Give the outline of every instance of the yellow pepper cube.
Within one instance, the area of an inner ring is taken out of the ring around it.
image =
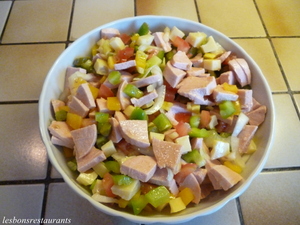
[[[182,197],[181,198],[183,202],[186,206],[194,199],[194,196],[190,188],[186,188],[182,189],[178,194],[178,197]]]
[[[83,118],[80,116],[76,114],[68,112],[67,115],[66,123],[72,128],[75,129],[79,129],[81,126]]]
[[[186,206],[182,200],[181,197],[176,197],[178,198],[172,199],[170,200],[169,204],[171,209],[171,213],[175,213],[183,210],[187,207]]]
[[[126,200],[121,198],[121,199],[118,200],[118,206],[121,208],[126,208],[127,204],[128,206],[129,201]]]
[[[116,97],[107,97],[107,107],[109,110],[116,111],[120,111],[121,109],[121,105],[119,99]]]
[[[223,85],[224,90],[229,91],[235,93],[239,92],[238,91],[238,89],[236,85],[231,85],[225,82],[226,83],[221,84]]]
[[[90,84],[89,83],[89,88],[93,96],[94,100],[98,97],[98,95],[99,89]]]
[[[243,170],[241,166],[240,168],[240,166],[233,163],[229,161],[225,161],[224,164],[224,165],[229,168],[235,172],[240,174],[242,171]]]

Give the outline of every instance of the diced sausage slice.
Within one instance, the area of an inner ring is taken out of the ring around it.
[[[239,101],[243,112],[248,112],[252,109],[253,105],[253,96],[252,98],[253,91],[249,89],[239,89],[237,95],[238,93],[239,99]]]
[[[163,72],[163,75],[167,81],[169,83],[171,87],[175,88],[182,80],[186,75],[186,72],[173,66],[170,61],[168,61],[165,68]]]
[[[239,138],[239,152],[243,154],[243,153],[247,152],[250,142],[252,139],[255,133],[258,128],[258,126],[252,125],[245,125],[242,131],[241,131],[237,137]]]
[[[52,100],[51,101],[52,107],[54,111],[54,112],[58,112],[60,107],[65,106],[65,103],[63,101],[55,99],[54,99]]]
[[[128,82],[125,80],[123,80],[120,84],[118,88],[117,95],[118,99],[120,102],[122,110],[123,110],[128,106],[130,105],[130,101],[128,96],[123,92],[124,88],[127,86]]]
[[[157,32],[153,33],[155,45],[158,47],[162,48],[165,52],[168,52],[172,50],[171,46],[169,42],[165,41],[163,35],[165,34],[162,32]]]
[[[188,70],[187,71],[187,75],[190,76],[206,77],[207,77],[211,75],[209,73],[205,73],[205,69],[204,68],[192,67]]]
[[[118,29],[114,28],[105,28],[103,29],[102,29],[100,33],[101,33],[101,38],[108,39],[113,38],[111,37],[116,37],[120,36],[120,33]]]
[[[140,107],[147,104],[152,102],[154,99],[158,97],[158,95],[155,89],[153,91],[137,99],[138,98],[131,98],[131,100],[132,104],[136,107]]]
[[[228,62],[230,70],[234,72],[236,78],[240,85],[243,87],[248,84],[251,84],[248,82],[248,78],[246,74],[241,66],[236,59],[232,59]]]
[[[247,113],[246,112],[246,116],[248,116],[249,120],[249,124],[252,125],[254,125],[259,126],[265,119],[266,114],[267,110],[267,107],[263,105],[259,106],[258,108]]]
[[[235,85],[236,84],[236,80],[232,71],[227,71],[223,73],[216,79],[217,83],[218,84],[222,84],[226,82],[227,83],[231,85]]]
[[[250,84],[251,82],[251,74],[248,64],[245,59],[241,58],[236,58],[237,63],[241,66],[243,70],[246,75],[247,79],[247,83]]]
[[[241,175],[235,172],[229,168],[223,165],[214,165],[209,171],[208,169],[208,174],[214,177],[215,181],[218,182],[222,189],[226,191],[232,187],[236,184],[243,179]]]
[[[121,141],[122,137],[121,130],[119,122],[116,118],[112,117],[108,119],[110,120],[109,121],[112,126],[112,130],[110,136],[110,140],[112,140],[112,142],[117,143]]]
[[[196,169],[193,173],[199,184],[200,185],[201,185],[205,178],[207,173],[207,170],[202,168],[197,168],[199,169]]]
[[[190,59],[194,67],[202,67],[203,65],[203,58],[202,53],[197,54],[195,57],[194,57]]]
[[[212,76],[208,77],[196,77],[190,76],[182,80],[182,82],[177,85],[178,91],[179,94],[190,99],[190,100],[194,101],[198,99],[204,99],[204,96],[210,95],[216,87],[216,82],[215,77]]]
[[[232,51],[227,51],[225,52],[216,59],[222,60],[220,61],[223,62],[230,56],[231,52]]]
[[[136,66],[136,61],[134,60],[130,60],[128,61],[114,64],[114,69],[117,70],[123,70]]]
[[[150,145],[148,134],[148,125],[146,120],[125,120],[123,121],[119,121],[123,138],[129,143],[138,147],[145,148],[149,147]]]
[[[107,106],[107,101],[106,99],[101,97],[102,98],[97,98],[96,100],[96,104],[98,108],[98,111],[101,112],[112,114],[114,112],[110,110],[109,110]]]
[[[71,100],[68,103],[69,109],[70,107],[70,112],[78,115],[84,118],[85,117],[86,117],[89,111],[89,110],[76,96],[72,96]]]
[[[79,159],[83,157],[88,154],[94,145],[96,141],[97,137],[97,128],[95,124],[93,124],[79,129],[73,130],[71,132],[72,137],[74,141],[75,145],[76,158]]]
[[[155,172],[148,182],[153,184],[166,186],[169,187],[170,187],[171,184],[173,179],[173,176],[169,178],[169,173],[167,168],[161,168],[157,167]]]
[[[139,88],[142,87],[149,86],[147,85],[153,84],[160,81],[161,77],[161,75],[159,74],[153,74],[155,75],[148,76],[148,77],[137,80],[132,81],[131,84],[132,84]]]
[[[79,172],[85,172],[90,169],[94,166],[98,164],[100,162],[105,160],[106,158],[105,154],[100,150],[94,147],[92,147],[92,148],[88,154],[83,157],[79,159],[77,159],[77,168]]]
[[[224,89],[221,85],[217,85],[217,86],[213,91],[213,96],[215,100],[215,102],[230,101],[235,101],[237,100],[239,96],[235,93],[228,91],[224,90]]]
[[[89,87],[88,83],[84,83],[79,86],[77,90],[76,96],[86,107],[90,109],[96,107],[96,105],[91,91]]]
[[[134,156],[127,159],[123,162],[120,168],[121,173],[125,175],[129,175],[131,177],[135,179],[137,179],[143,182],[146,182],[152,177],[156,170],[156,162],[154,158],[149,156],[141,155],[137,156]]]
[[[177,68],[180,69],[184,70],[188,70],[192,67],[192,63],[188,57],[187,57],[186,53],[181,51],[177,51],[174,55],[171,60],[172,65]]]
[[[201,198],[201,191],[200,186],[194,174],[192,173],[188,175],[180,185],[179,189],[184,189],[185,187],[190,188],[194,196],[194,199],[192,201],[193,203],[198,204],[200,202]]]
[[[52,121],[49,127],[48,128],[52,136],[51,140],[53,144],[58,144],[56,145],[64,146],[69,148],[73,148],[74,146],[74,142],[71,135],[71,130],[65,121]]]
[[[176,174],[180,168],[178,168],[178,165],[180,165],[181,153],[181,151],[182,145],[171,142],[163,141],[153,138],[152,141],[153,150],[155,157],[157,161],[157,164],[159,168],[168,168],[172,170],[174,174]]]
[[[114,119],[115,117],[119,123],[121,121],[127,120],[126,116],[121,112],[119,111],[115,111]]]
[[[67,88],[69,88],[69,77],[75,73],[75,72],[79,72],[85,74],[87,73],[86,69],[75,67],[67,67],[65,78],[64,86],[65,90]]]

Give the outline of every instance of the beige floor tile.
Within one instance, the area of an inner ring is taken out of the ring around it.
[[[72,5],[72,0],[54,0],[50,1],[42,0],[38,1],[34,0],[29,0],[27,1],[15,1],[3,36],[2,43],[10,43],[43,42],[62,41],[66,41],[68,32],[69,22]]]
[[[275,130],[272,149],[271,147],[269,156],[265,166],[265,168],[298,167],[300,166],[300,156],[299,152],[300,146],[299,138],[300,130],[300,122],[295,110],[295,107],[292,102],[290,95],[286,94],[277,94],[273,96],[275,108]]]
[[[257,0],[256,2],[261,15],[270,36],[287,36],[300,35],[300,0],[271,0],[273,1],[267,0]]]
[[[154,0],[148,1],[140,0],[136,0],[136,8],[137,14],[138,16],[143,15],[156,15],[171,16],[183,18],[198,22],[198,17],[194,2],[193,0]]]
[[[1,1],[0,4],[0,37],[1,35],[1,34],[7,18],[11,5],[12,2],[10,1]]]
[[[41,44],[39,45],[4,45],[0,46],[0,67],[2,68],[0,71],[0,77],[2,82],[0,82],[0,101],[29,100],[38,100],[44,80],[51,66],[59,55],[64,49],[66,45],[60,44]]]
[[[289,84],[292,90],[297,91],[295,90],[300,91],[300,75],[299,71],[300,55],[300,38],[273,38],[272,41],[274,44],[275,49],[278,55],[279,59],[281,63]]]
[[[300,188],[299,183],[300,175],[300,171],[291,171],[289,172],[276,172],[262,173],[257,177],[246,191],[240,198],[242,211],[245,224],[250,225],[262,225],[266,224],[279,225],[292,225],[299,224],[300,216],[299,212],[300,202]]]
[[[265,39],[234,39],[234,41],[244,48],[246,52],[250,54],[250,55],[255,61],[261,69],[267,80],[272,91],[286,91],[287,89],[282,75],[274,55],[274,53],[268,40],[264,38]]]
[[[77,0],[75,3],[75,7],[74,12],[70,38],[72,41],[78,38],[89,31],[97,27],[109,22],[120,19],[134,16],[134,0],[110,0],[108,5],[107,0],[97,0],[99,1],[91,0]],[[112,4],[115,7],[111,7]]]
[[[214,0],[197,0],[197,2],[200,14],[200,18],[202,23],[218,30],[228,36],[233,37],[266,36],[265,32],[260,19],[258,13],[252,0],[228,0],[224,1]]]

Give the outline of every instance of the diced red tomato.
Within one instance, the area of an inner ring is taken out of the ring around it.
[[[115,96],[111,89],[106,86],[107,85],[101,84],[99,89],[98,96],[100,99],[101,97],[107,99],[107,97],[113,97]]]
[[[129,44],[130,40],[131,40],[131,36],[127,35],[129,34],[123,33],[119,35],[121,36],[120,37],[123,42],[125,45]]]
[[[190,48],[191,47],[188,42],[178,36],[176,36],[173,40],[173,42],[172,40],[173,45],[177,47],[177,50],[182,51],[186,53]]]
[[[182,183],[187,176],[191,173],[195,171],[197,169],[197,165],[193,163],[188,163],[183,165],[182,165],[180,170],[176,175],[175,173],[174,178],[177,183],[178,184]]]
[[[124,62],[131,58],[133,55],[134,57],[134,49],[130,47],[128,47],[124,48],[125,49],[119,51],[116,56],[116,62]]]
[[[106,196],[111,197],[116,197],[115,193],[114,195],[113,193],[111,189],[111,188],[114,184],[113,178],[111,174],[110,173],[106,173],[103,178],[102,183],[104,189],[106,194]]]
[[[188,135],[188,132],[189,134],[191,128],[189,124],[184,122],[179,122],[175,127],[176,132],[178,133],[180,137],[187,135]]]
[[[170,86],[170,84],[168,82],[164,81],[164,84],[166,87],[165,101],[170,102],[174,102],[175,100],[175,96],[177,92],[177,89]]]
[[[142,183],[141,186],[141,194],[144,194],[142,195],[146,194],[151,190],[157,188],[155,187],[159,187],[157,185],[149,183]]]
[[[200,113],[200,128],[206,128],[208,125],[211,119],[210,112],[206,110],[202,110]]]
[[[184,122],[189,123],[191,115],[191,113],[187,112],[180,112],[175,114],[175,119],[179,122]]]

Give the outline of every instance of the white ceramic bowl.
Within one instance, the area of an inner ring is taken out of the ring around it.
[[[45,80],[39,101],[39,123],[41,135],[47,150],[49,158],[54,167],[58,170],[67,184],[78,194],[88,201],[98,209],[107,214],[114,216],[120,216],[137,223],[143,223],[147,224],[157,222],[173,224],[185,222],[199,216],[207,215],[216,211],[222,207],[229,201],[239,196],[248,188],[252,181],[261,171],[267,159],[268,154],[271,147],[274,131],[274,109],[271,92],[264,76],[258,66],[248,54],[238,45],[234,41],[217,31],[202,24],[183,19],[173,17],[157,16],[140,16],[138,17],[126,18],[106,24],[95,29],[84,35],[69,46],[58,58],[50,70]],[[251,157],[242,173],[244,180],[226,192],[214,192],[206,199],[202,200],[200,204],[193,207],[189,207],[185,210],[179,213],[170,215],[156,213],[156,214],[144,216],[140,215],[134,215],[130,212],[120,210],[117,207],[113,208],[97,202],[92,199],[90,193],[76,182],[76,175],[67,167],[65,159],[59,147],[53,145],[50,140],[50,136],[47,128],[53,118],[50,101],[58,97],[63,90],[65,72],[67,67],[72,65],[73,60],[77,57],[87,55],[94,44],[100,38],[100,29],[111,27],[118,28],[120,31],[128,33],[136,32],[143,22],[148,22],[151,31],[161,31],[167,26],[172,28],[174,25],[185,32],[200,31],[213,36],[215,40],[221,44],[224,48],[233,52],[239,57],[244,58],[248,63],[252,73],[252,85],[254,96],[259,102],[267,106],[268,111],[264,122],[260,127],[256,134],[256,141],[258,149]]]

